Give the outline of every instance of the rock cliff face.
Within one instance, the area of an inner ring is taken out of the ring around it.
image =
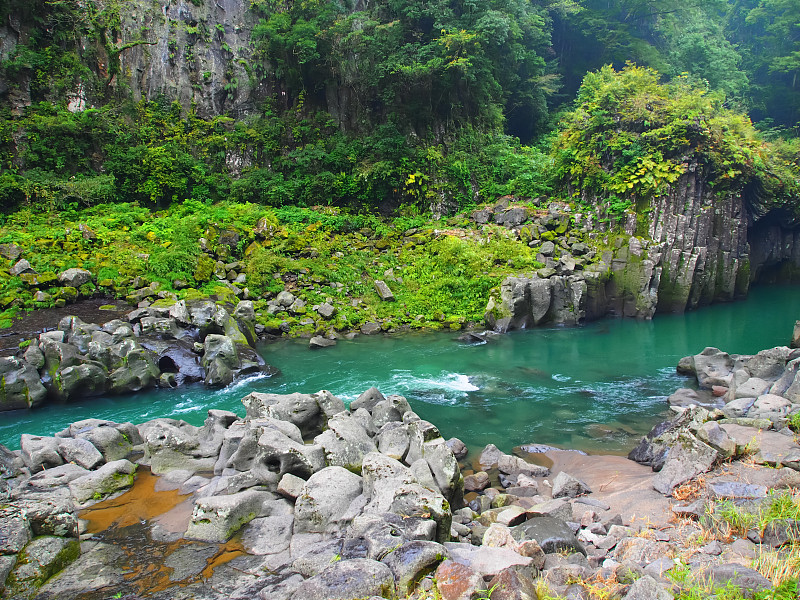
[[[571,259],[567,240],[561,240],[561,255],[557,263],[551,251],[539,257],[547,266],[531,276],[508,277],[488,303],[486,316],[487,324],[498,332],[544,324],[576,324],[608,316],[623,316],[649,319],[657,312],[679,312],[720,301],[729,301],[746,295],[751,283],[764,279],[786,281],[797,280],[800,272],[800,232],[781,222],[779,215],[748,205],[741,194],[721,196],[715,194],[698,169],[688,171],[663,195],[654,199],[645,210],[628,214],[613,227],[606,227],[597,214],[576,214],[571,216],[599,245],[609,247],[601,255],[601,260],[582,268],[565,268]]]

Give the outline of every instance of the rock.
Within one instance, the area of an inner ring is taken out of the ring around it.
[[[17,507],[11,506],[0,506],[0,555],[11,554],[15,554],[21,551],[33,537],[29,521],[26,515],[20,511]]]
[[[348,560],[343,560],[336,562],[317,575],[303,582],[292,595],[292,600],[357,600],[374,596],[382,598],[393,598],[395,593],[395,585],[392,572],[388,566],[374,560],[360,558]]]
[[[365,335],[373,335],[381,332],[381,327],[379,323],[372,322],[368,322],[363,324],[360,328],[361,333]]]
[[[734,418],[745,417],[755,402],[757,398],[738,398],[727,403],[722,409],[723,415],[727,418]]]
[[[324,319],[329,320],[336,315],[336,308],[327,302],[326,302],[317,307],[317,313]]]
[[[712,498],[733,500],[736,499],[750,499],[765,498],[767,494],[767,488],[761,485],[749,484],[737,481],[718,481],[713,481],[708,484],[709,491]]]
[[[77,503],[81,504],[91,499],[97,499],[125,488],[129,487],[133,484],[136,465],[124,459],[107,463],[95,471],[69,482],[69,488]]]
[[[539,596],[536,590],[536,584],[532,576],[530,569],[517,566],[513,566],[504,570],[491,579],[487,585],[487,590],[492,590],[491,595],[492,600],[538,600]]]
[[[435,542],[423,540],[412,540],[404,543],[387,554],[381,561],[389,567],[393,574],[398,593],[403,594],[410,594],[418,582],[425,576],[434,572],[440,563],[448,558],[448,554],[444,546]]]
[[[247,523],[242,535],[242,545],[248,553],[258,555],[271,555],[280,553],[289,549],[294,523],[294,515],[278,515],[256,518]]]
[[[382,427],[381,432],[376,436],[375,440],[381,453],[397,460],[403,460],[406,458],[410,444],[410,440],[407,426],[401,424],[397,422],[390,422]]]
[[[793,406],[791,402],[784,397],[772,394],[765,394],[759,396],[748,412],[747,417],[752,418],[765,419],[769,419],[774,422],[786,417],[791,411]]]
[[[78,537],[78,523],[75,506],[71,495],[68,489],[58,488],[43,494],[27,494],[14,500],[12,505],[25,514],[34,536],[48,535],[63,537]]]
[[[126,558],[122,549],[115,545],[102,543],[87,544],[81,556],[60,572],[58,577],[50,579],[39,591],[37,600],[58,600],[66,598],[74,598],[78,596],[102,589],[117,589],[123,586],[123,573],[120,566]],[[104,596],[104,592],[98,592],[99,596]]]
[[[375,280],[374,285],[375,289],[382,301],[395,301],[395,297],[393,293],[389,287],[384,281],[380,280]]]
[[[323,447],[327,464],[341,466],[358,473],[365,455],[378,450],[367,431],[357,419],[345,412],[342,412],[330,418],[327,423],[328,429],[314,438],[315,443]]]
[[[444,545],[453,561],[460,563],[484,577],[493,576],[514,565],[528,566],[533,562],[531,558],[522,556],[507,547],[496,547],[476,546],[466,543],[447,542]]]
[[[22,248],[14,243],[4,243],[0,245],[0,256],[7,259],[11,261],[16,261],[22,253]]]
[[[530,463],[521,458],[503,454],[498,459],[497,466],[499,471],[504,474],[511,476],[512,478],[516,478],[521,474],[531,477],[546,477],[551,473],[548,468]]]
[[[717,451],[700,441],[688,432],[683,432],[678,435],[676,442],[669,450],[663,468],[656,475],[653,480],[653,489],[665,495],[670,495],[674,488],[698,475],[711,469],[718,456]]]
[[[708,421],[701,426],[697,431],[697,438],[715,449],[721,459],[731,458],[736,452],[736,444],[724,430],[720,428],[719,424],[714,421]]]
[[[67,464],[48,469],[35,474],[21,484],[20,488],[26,490],[37,491],[35,492],[48,491],[65,486],[71,481],[91,472],[83,468],[73,464]]]
[[[361,408],[372,411],[377,404],[386,400],[383,394],[375,387],[371,387],[360,395],[357,399],[351,402],[350,409],[353,412]]]
[[[473,600],[480,590],[486,589],[482,576],[464,564],[451,560],[447,560],[438,565],[435,575],[438,590],[444,600]]]
[[[329,466],[315,473],[309,478],[295,504],[295,533],[326,533],[329,529],[340,530],[354,515],[348,515],[348,508],[362,494],[362,478],[340,466]]]
[[[619,540],[614,550],[613,557],[617,562],[624,563],[628,561],[641,564],[653,562],[661,558],[673,558],[676,551],[676,546],[667,542],[661,542],[639,537],[625,537]]]
[[[710,572],[706,577],[709,582],[716,589],[724,587],[730,583],[742,593],[751,598],[755,593],[773,589],[771,582],[758,572],[753,569],[736,564],[730,564],[716,565],[711,567]]]
[[[546,554],[564,551],[572,553],[578,552],[585,555],[586,551],[577,539],[572,529],[564,521],[553,517],[541,516],[530,519],[524,523],[512,528],[512,535],[517,542],[523,542],[527,540],[535,540]]]
[[[314,394],[304,394],[296,393],[285,395],[253,392],[242,399],[249,418],[268,417],[288,421],[299,427],[304,440],[319,435],[327,424],[328,419],[337,413],[345,410],[345,403],[328,392],[323,390]]]
[[[457,460],[460,460],[466,457],[468,453],[468,449],[464,442],[457,438],[450,438],[444,443],[450,448]]]
[[[324,467],[323,449],[315,445],[307,445],[292,439],[283,433],[273,428],[265,428],[258,438],[258,451],[253,463],[248,470],[252,470],[261,465],[267,465],[271,472],[277,473],[278,477],[282,477],[286,474],[291,474],[303,478],[308,478],[313,473]]]
[[[101,453],[92,443],[85,439],[66,438],[58,441],[58,451],[67,463],[73,462],[78,465],[89,470],[96,468],[106,460]]]
[[[47,391],[40,379],[37,369],[44,365],[44,356],[35,358],[35,365],[27,360],[21,360],[15,357],[0,357],[0,379],[4,383],[0,395],[0,412],[4,411],[33,408],[39,406],[46,400]],[[32,345],[29,349],[36,347]]]
[[[313,336],[309,341],[309,347],[312,349],[317,349],[335,346],[337,342],[333,340],[320,336]]]
[[[649,575],[645,575],[635,581],[630,587],[626,595],[624,596],[624,600],[671,600],[674,596],[666,590],[663,585]]]
[[[77,559],[80,554],[80,543],[74,539],[47,536],[35,539],[19,554],[16,566],[11,573],[6,583],[11,597],[32,597],[34,592],[51,577]]]
[[[275,498],[271,493],[251,490],[241,492],[228,495],[199,498],[195,501],[191,519],[185,535],[186,538],[215,543],[225,542],[245,524],[260,516],[265,516],[265,503]]]
[[[205,381],[206,385],[224,386],[233,382],[236,371],[240,364],[239,357],[235,343],[230,337],[217,334],[210,334],[205,338],[204,347],[204,352],[202,361],[203,367],[206,371]]]
[[[734,398],[741,398],[758,397],[767,393],[772,385],[771,382],[755,377],[752,377],[741,384],[736,386],[734,393]]]
[[[105,462],[110,462],[126,458],[133,448],[134,443],[138,444],[143,442],[137,429],[131,425],[129,429],[127,426],[107,421],[86,420],[77,422],[70,426],[70,433],[77,439],[83,439],[90,442],[102,455]]]
[[[26,273],[36,273],[32,268],[29,262],[24,259],[20,259],[9,269],[9,273],[13,276],[19,276]]]
[[[58,274],[58,280],[61,285],[77,288],[81,287],[83,285],[92,281],[92,274],[88,270],[77,268],[70,268]]]
[[[733,358],[727,353],[712,347],[707,347],[701,353],[694,356],[693,359],[694,373],[697,378],[699,386],[704,389],[711,389],[714,385],[729,386],[735,364]]]
[[[302,492],[303,487],[306,481],[292,474],[287,472],[281,478],[278,484],[277,490],[280,495],[292,500],[296,499]]]
[[[374,488],[369,502],[363,510],[367,513],[392,513],[409,517],[420,517],[426,519],[432,519],[436,526],[435,541],[442,543],[449,540],[452,521],[452,515],[449,504],[439,492],[424,487],[417,483],[409,483],[403,478],[390,478],[384,480],[381,485]]]
[[[61,465],[65,462],[59,452],[59,439],[51,437],[35,436],[27,434],[21,434],[20,441],[21,457],[26,467],[32,472],[36,472]]]
[[[488,474],[483,471],[464,477],[464,490],[469,492],[474,491],[482,491],[491,485],[490,479]]]
[[[591,493],[589,486],[566,472],[562,471],[555,478],[553,482],[552,495],[553,499],[566,497],[573,498]]]

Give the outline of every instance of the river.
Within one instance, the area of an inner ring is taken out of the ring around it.
[[[688,381],[674,372],[678,359],[712,345],[732,353],[753,353],[769,347],[788,344],[794,323],[800,316],[800,286],[756,286],[745,301],[716,305],[681,315],[658,315],[651,321],[609,319],[574,328],[544,328],[501,335],[484,344],[473,345],[457,342],[458,333],[413,333],[389,336],[362,336],[327,349],[310,351],[307,340],[286,340],[261,346],[265,360],[280,369],[282,375],[245,380],[215,391],[198,384],[175,390],[159,390],[122,397],[100,397],[63,405],[48,405],[37,410],[0,413],[0,443],[18,449],[20,434],[52,435],[72,422],[90,417],[138,423],[158,417],[180,418],[199,426],[211,407],[245,414],[239,399],[251,391],[283,393],[329,390],[348,402],[373,385],[386,394],[406,395],[418,415],[436,424],[445,437],[459,436],[473,451],[490,442],[507,451],[520,444],[537,443],[601,453],[624,453],[667,412],[665,397]]]

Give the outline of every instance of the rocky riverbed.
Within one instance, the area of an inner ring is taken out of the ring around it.
[[[719,515],[723,501],[750,515],[784,497],[797,506],[800,483],[800,446],[789,425],[800,410],[796,384],[800,351],[781,346],[750,356],[735,356],[711,348],[679,362],[681,371],[697,379],[698,390],[681,390],[670,398],[676,417],[655,427],[627,458],[595,456],[534,445],[522,446],[509,456],[490,444],[466,464],[467,448],[457,439],[444,440],[435,425],[420,419],[403,396],[386,396],[370,388],[348,406],[328,392],[284,395],[253,393],[242,399],[247,416],[212,410],[202,428],[167,418],[136,424],[91,420],[76,423],[52,437],[22,436],[19,451],[1,450],[0,575],[8,598],[188,598],[339,599],[407,597],[431,598],[434,586],[445,600],[475,598],[492,590],[490,598],[589,598],[600,590],[621,598],[670,598],[691,585],[713,586],[731,582],[745,594],[773,588],[779,581],[774,568],[797,546],[799,525],[795,519],[770,520],[739,530]]]

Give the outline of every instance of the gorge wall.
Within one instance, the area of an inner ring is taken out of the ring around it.
[[[758,281],[787,282],[800,280],[800,231],[774,211],[747,202],[742,193],[722,195],[714,193],[700,168],[689,168],[663,195],[653,199],[647,206],[610,220],[600,213],[577,213],[569,216],[597,245],[602,260],[582,268],[575,264],[574,249],[565,238],[555,240],[553,253],[548,250],[538,258],[547,266],[533,274],[507,278],[489,301],[486,314],[487,325],[499,332],[545,324],[577,324],[611,315],[651,319],[656,312],[678,313],[716,302],[733,300],[746,295],[751,284]]]

